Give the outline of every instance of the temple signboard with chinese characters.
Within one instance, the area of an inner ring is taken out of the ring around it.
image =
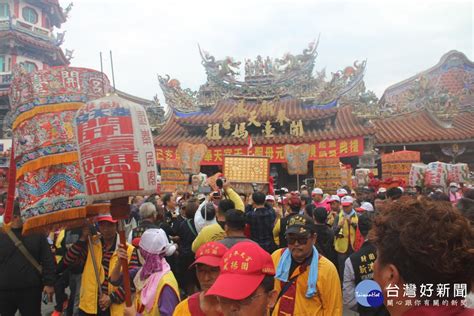
[[[247,155],[264,156],[269,158],[271,163],[287,163],[284,151],[284,145],[257,145],[249,150],[247,146],[224,146],[217,148],[208,148],[200,165],[222,165],[224,161],[224,156],[236,155],[238,156]],[[309,143],[309,160],[358,156],[362,155],[363,151],[363,138],[353,138],[349,139],[344,139]],[[156,155],[158,163],[163,162],[177,160],[177,154],[176,147],[165,147],[156,149]]]

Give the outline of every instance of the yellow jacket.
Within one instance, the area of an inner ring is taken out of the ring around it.
[[[231,188],[230,188],[225,191],[226,195],[227,193],[228,198],[234,202],[235,209],[239,210],[243,212],[245,211],[245,206],[240,196]]]
[[[215,223],[210,225],[203,228],[199,233],[195,239],[192,244],[192,250],[195,254],[197,250],[198,250],[200,246],[208,242],[212,241],[216,241],[224,239],[226,235],[224,230],[222,228],[219,223]]]
[[[341,253],[346,253],[348,249],[349,241],[349,237],[350,239],[351,248],[353,249],[355,240],[356,233],[356,229],[352,227],[351,223],[358,224],[358,218],[356,214],[351,216],[350,220],[344,218],[344,211],[341,211],[336,219],[340,230],[342,227],[342,232],[344,237],[340,238],[337,238],[338,231],[335,232],[336,235],[334,240],[334,244],[336,252]],[[349,232],[350,229],[350,234]]]
[[[83,311],[89,314],[97,314],[98,302],[98,288],[99,286],[96,279],[89,247],[86,261],[82,275],[80,294],[80,301],[79,308]],[[99,277],[101,285],[105,279],[105,274],[104,269],[101,263],[102,261],[102,242],[98,237],[93,239],[92,244],[95,257],[99,271]],[[123,315],[124,311],[125,303],[117,304],[112,303],[110,306],[111,315]],[[119,258],[115,251],[109,262],[109,272],[111,272]],[[130,260],[134,247],[131,245],[127,244],[128,259]],[[109,295],[118,289],[109,282],[108,285],[108,291]]]
[[[158,284],[157,290],[156,292],[154,304],[152,309],[149,313],[145,310],[139,315],[146,316],[159,316],[160,314],[159,308],[158,304],[160,296],[164,286],[167,285],[171,287],[174,291],[180,300],[179,289],[178,284],[173,273],[170,271],[163,276]],[[143,308],[140,301],[141,291],[137,291],[135,298],[135,305],[138,311]],[[111,313],[111,316],[116,314]]]
[[[307,285],[309,274],[309,267],[302,272],[298,267],[289,278],[299,275],[294,283],[278,301],[273,311],[272,316],[307,315],[322,315],[335,316],[342,315],[343,311],[342,302],[342,292],[338,274],[334,264],[324,257],[320,255],[318,266],[317,294],[311,298],[306,298]],[[271,255],[275,266],[277,268],[283,249],[278,249]],[[280,293],[282,286],[282,282],[275,278],[275,289],[277,293]]]

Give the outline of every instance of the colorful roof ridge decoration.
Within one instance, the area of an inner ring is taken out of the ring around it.
[[[388,87],[381,98],[379,106],[381,111],[390,114],[408,112],[418,109],[427,109],[437,114],[441,114],[441,117],[451,114],[455,114],[458,110],[472,110],[474,106],[474,64],[463,53],[453,50],[442,56],[440,60],[436,65],[401,82]]]
[[[319,38],[300,53],[296,55],[288,53],[281,58],[272,59],[268,57],[264,58],[260,55],[253,61],[246,58],[244,68],[244,80],[239,80],[241,62],[237,61],[230,57],[220,60],[198,47],[207,76],[207,82],[197,91],[182,88],[179,81],[168,76],[158,76],[159,82],[164,94],[166,102],[178,116],[188,113],[207,111],[215,106],[222,100],[237,100],[256,101],[271,100],[290,96],[301,100],[305,105],[316,108],[328,108],[354,101],[360,101],[362,94],[366,92],[363,80],[367,61],[357,62],[350,66],[331,74],[330,80],[326,80],[326,73],[324,69],[313,73]]]
[[[474,112],[464,112],[455,116],[452,121],[451,127],[447,127],[440,122],[430,111],[424,109],[398,115],[393,117],[374,121],[376,142],[377,145],[411,144],[418,143],[430,143],[437,142],[442,143],[447,142],[474,141]]]

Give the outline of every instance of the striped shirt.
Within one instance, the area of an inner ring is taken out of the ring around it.
[[[121,285],[116,288],[111,294],[108,290],[109,280],[109,265],[111,258],[115,251],[116,247],[116,240],[114,241],[109,249],[105,249],[103,239],[100,239],[102,246],[102,259],[101,263],[104,270],[105,277],[103,282],[101,285],[101,289],[103,294],[109,295],[113,303],[120,304],[125,301],[125,291]],[[65,264],[71,266],[80,266],[82,269],[86,262],[88,251],[87,242],[79,240],[69,248],[64,260]],[[137,270],[140,266],[136,249],[135,248],[129,261],[129,270]]]

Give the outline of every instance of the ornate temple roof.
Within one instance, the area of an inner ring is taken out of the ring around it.
[[[302,103],[293,98],[276,102],[273,106],[277,111],[272,115],[258,115],[262,112],[257,113],[256,121],[261,123],[261,127],[250,126],[246,115],[241,117],[234,115],[227,118],[230,124],[227,130],[223,127],[225,120],[226,113],[231,113],[236,107],[233,101],[220,102],[212,114],[200,114],[196,117],[180,117],[172,115],[165,126],[155,140],[155,146],[177,146],[180,142],[201,143],[211,146],[239,146],[248,144],[247,137],[234,137],[235,128],[241,124],[245,124],[254,145],[271,144],[305,143],[310,142],[362,136],[373,134],[374,128],[363,126],[352,113],[353,109],[349,105],[341,108],[317,109],[303,109]],[[220,139],[209,139],[206,135],[206,131],[217,122],[222,122],[220,129]],[[301,120],[304,128],[304,134],[297,137],[288,132],[290,124]],[[271,121],[274,129],[274,137],[265,137],[263,132],[266,121]],[[288,121],[279,126],[277,113],[285,109]],[[261,112],[262,105],[249,104],[245,103],[244,107],[247,113],[252,112],[252,108],[258,107]]]
[[[359,98],[361,93],[365,92],[363,77],[365,72],[366,62],[354,62],[354,64],[334,73],[327,80],[325,69],[313,72],[317,54],[318,40],[309,44],[301,53],[295,55],[288,53],[281,58],[274,58],[257,56],[255,60],[245,59],[244,64],[244,80],[239,79],[241,62],[229,57],[222,59],[217,59],[208,52],[199,49],[202,60],[201,62],[207,74],[207,82],[197,91],[182,88],[179,81],[168,76],[159,76],[159,82],[168,105],[175,113],[188,113],[205,112],[214,107],[222,100],[239,100],[260,101],[290,96],[311,105],[324,107],[337,105],[354,98]]]
[[[41,52],[48,59],[44,61],[51,66],[57,66],[70,64],[68,60],[60,47],[55,45],[50,41],[45,40],[34,37],[20,32],[12,31],[0,31],[0,41],[7,43],[11,43],[12,42],[18,45],[22,45],[26,47],[34,47],[35,52],[37,50]]]
[[[435,112],[442,111],[447,107],[451,105],[456,107],[460,110],[466,109],[474,107],[474,63],[467,58],[464,54],[458,51],[452,50],[442,56],[439,62],[434,66],[411,77],[387,88],[380,100],[380,107],[385,110],[390,112],[397,113],[425,108]]]
[[[409,113],[401,114],[393,117],[375,121],[373,123],[376,129],[376,145],[386,145],[424,143],[428,143],[474,141],[474,113],[466,112],[455,116],[448,126],[429,111],[427,110],[420,110]]]

